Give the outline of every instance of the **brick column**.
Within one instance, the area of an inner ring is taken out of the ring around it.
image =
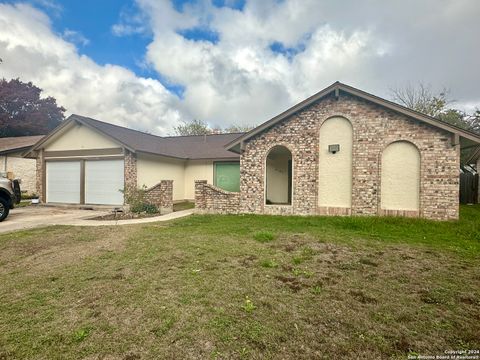
[[[124,190],[126,195],[128,192],[137,189],[137,159],[135,154],[125,149],[124,164]]]
[[[169,213],[173,212],[173,180],[161,180],[160,183],[160,212],[163,213]]]
[[[36,193],[39,197],[40,202],[45,202],[45,194],[44,192],[46,184],[45,183],[46,178],[45,173],[46,169],[45,168],[44,154],[44,150],[42,149],[38,151],[36,159]]]
[[[205,209],[206,207],[206,202],[204,190],[204,185],[208,184],[207,183],[207,180],[195,180],[195,208],[198,209]]]

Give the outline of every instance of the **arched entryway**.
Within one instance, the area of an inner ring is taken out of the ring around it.
[[[291,205],[292,201],[292,155],[289,149],[284,146],[279,145],[273,147],[269,152],[266,158],[266,165],[265,198],[265,204],[270,205]]]
[[[420,152],[416,146],[410,142],[406,141],[398,141],[392,143],[386,147],[382,154],[381,171],[381,209],[387,214],[391,211],[406,211],[415,212],[419,210],[420,206]]]

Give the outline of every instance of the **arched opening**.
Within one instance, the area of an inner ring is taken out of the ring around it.
[[[274,146],[269,152],[266,161],[265,201],[267,205],[291,205],[292,199],[292,153],[284,146]]]
[[[353,145],[353,129],[350,121],[342,117],[333,117],[326,120],[322,125],[320,129],[319,146],[319,172],[318,205],[322,207],[328,207],[351,208],[352,196],[352,167]]]
[[[399,141],[391,144],[386,147],[382,154],[381,173],[381,210],[387,210],[419,211],[420,202],[420,153],[415,145],[407,141]]]

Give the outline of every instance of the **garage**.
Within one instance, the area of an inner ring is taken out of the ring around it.
[[[80,188],[81,188],[81,161],[48,161],[46,164],[46,186],[47,202],[59,203],[80,204],[81,200]]]
[[[123,205],[124,200],[122,191],[124,187],[124,160],[90,160],[92,161],[87,160],[85,163],[85,204]]]
[[[108,205],[123,205],[124,199],[122,191],[124,187],[124,161],[120,159],[113,160],[89,160],[67,161],[46,161],[46,188],[47,202],[54,203],[79,204]]]

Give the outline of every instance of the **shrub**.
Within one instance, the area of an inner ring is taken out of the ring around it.
[[[142,188],[138,188],[127,192],[124,191],[125,195],[125,200],[130,206],[130,211],[133,213],[142,213],[153,214],[158,213],[158,209],[157,209],[156,205],[149,203],[146,198],[146,187],[145,184]]]

